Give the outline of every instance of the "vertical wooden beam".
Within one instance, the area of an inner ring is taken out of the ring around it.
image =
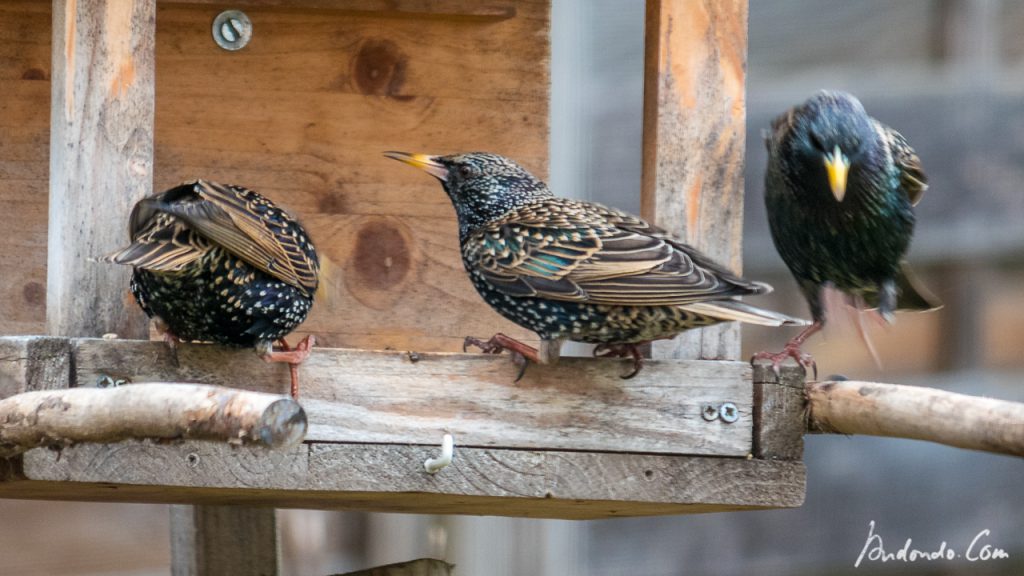
[[[743,165],[745,137],[745,75],[747,44],[747,0],[647,0],[646,34],[642,198],[641,203],[643,216],[683,238],[718,261],[739,272],[741,265],[743,198]],[[673,340],[654,344],[655,357],[736,359],[740,352],[738,327],[733,324],[685,333]]]
[[[279,549],[274,510],[269,508],[252,508],[233,506],[186,506],[176,505],[171,507],[171,540],[172,576],[213,576],[239,574],[258,576],[276,576],[279,572]]]
[[[803,438],[807,428],[807,404],[805,384],[806,371],[794,362],[789,362],[780,367],[777,375],[768,362],[757,362],[753,367],[754,399],[754,423],[753,454],[756,458],[772,460],[802,460],[804,443]]]
[[[47,292],[47,332],[58,336],[99,336],[110,331],[129,338],[146,338],[146,319],[127,293],[128,269],[89,261],[127,243],[127,219],[134,202],[151,192],[153,160],[155,0],[53,0],[52,87]]]

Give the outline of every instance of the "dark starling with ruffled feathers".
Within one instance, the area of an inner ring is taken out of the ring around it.
[[[200,180],[189,182],[137,202],[132,212],[129,227],[131,245],[103,259],[134,267],[130,288],[140,306],[172,345],[177,340],[214,342],[235,347],[254,347],[264,360],[290,363],[292,373],[292,396],[298,396],[297,366],[308,354],[314,340],[308,336],[293,351],[282,338],[302,323],[309,312],[318,283],[319,261],[314,247],[302,226],[268,199],[243,187]],[[276,341],[283,349],[273,349]]]
[[[809,303],[814,323],[786,344],[779,354],[759,353],[756,358],[769,358],[777,365],[784,357],[793,357],[808,367],[814,361],[799,349],[805,340],[824,326],[825,316],[821,290],[830,285],[845,294],[850,303],[861,308],[875,309],[890,324],[896,310],[930,310],[939,307],[938,301],[915,281],[904,261],[915,226],[914,208],[928,186],[919,158],[901,134],[870,117],[856,97],[842,92],[822,91],[774,120],[766,136],[768,163],[765,180],[765,201],[773,242]]]
[[[472,282],[485,301],[504,317],[538,334],[542,343],[537,350],[500,333],[486,341],[468,337],[466,342],[494,354],[506,348],[528,360],[544,364],[557,362],[563,340],[598,344],[596,355],[634,358],[633,376],[643,363],[637,346],[654,340],[671,338],[685,330],[726,321],[737,321],[776,326],[806,322],[745,304],[736,297],[767,292],[771,287],[739,278],[704,255],[636,216],[597,204],[554,197],[546,185],[510,159],[491,153],[473,153],[442,156],[389,152],[385,155],[421,169],[439,179],[456,209],[463,262]]]

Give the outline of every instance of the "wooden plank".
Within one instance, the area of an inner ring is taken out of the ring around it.
[[[642,191],[641,203],[643,216],[672,231],[732,270],[740,271],[743,203],[743,169],[745,126],[745,77],[747,42],[747,0],[647,0]],[[739,327],[733,324],[684,333],[672,341],[654,343],[655,357],[736,359],[739,354]]]
[[[0,5],[0,78],[4,88],[0,95],[0,194],[0,227],[4,232],[0,237],[0,334],[41,334],[45,332],[48,159],[50,130],[49,126],[51,53],[50,48],[51,22],[49,2],[1,0]]]
[[[53,59],[51,115],[49,227],[47,270],[47,333],[59,335],[96,336],[113,331],[125,337],[146,337],[146,318],[127,293],[128,269],[95,264],[88,259],[113,251],[125,243],[124,225],[135,202],[151,192],[153,157],[155,0],[55,0],[53,18]]]
[[[754,365],[754,424],[753,453],[756,458],[764,459],[801,460],[803,455],[803,437],[807,427],[807,402],[805,390],[805,370],[794,362],[781,366],[778,376],[769,363],[759,362]]]
[[[0,498],[19,498],[263,506],[449,514],[461,514],[578,519],[624,516],[657,515],[800,506],[803,500],[806,473],[801,462],[651,455],[457,448],[453,464],[433,476],[423,471],[422,462],[438,449],[424,446],[368,444],[306,444],[285,452],[187,442],[161,445],[129,442],[112,445],[84,445],[57,451],[35,449],[22,456],[20,474],[0,485]]]
[[[749,364],[737,362],[681,361],[652,361],[633,379],[623,380],[618,376],[626,370],[626,360],[565,359],[556,367],[531,367],[520,382],[514,382],[517,369],[506,356],[317,349],[300,368],[302,403],[309,417],[308,440],[337,442],[402,443],[438,445],[445,430],[453,434],[458,446],[553,449],[745,456],[751,452],[752,398]],[[263,363],[250,350],[229,350],[213,345],[180,345],[175,356],[164,343],[83,339],[74,341],[75,384],[89,386],[105,375],[131,382],[197,382],[281,393],[287,390],[288,367]],[[707,421],[700,415],[704,404],[718,405],[732,401],[740,410],[737,422]]]
[[[460,260],[453,208],[437,182],[380,156],[383,150],[398,149],[443,153],[480,149],[511,155],[542,177],[547,172],[549,1],[531,0],[515,3],[515,17],[496,21],[459,18],[393,18],[389,12],[346,13],[329,10],[283,10],[252,5],[245,10],[254,23],[254,40],[242,51],[227,54],[210,39],[209,22],[220,7],[163,3],[159,10],[157,38],[158,76],[156,181],[159,189],[196,176],[249,185],[293,211],[305,223],[326,264],[325,287],[301,333],[312,332],[326,346],[457,351],[466,335],[488,336],[500,328],[525,338],[536,337],[505,322],[480,299],[466,277]],[[442,311],[436,302],[450,303]]]
[[[171,551],[173,576],[214,576],[234,574],[261,576],[276,576],[279,572],[279,544],[274,509],[231,506],[179,506],[171,506]]]
[[[425,558],[411,561],[398,563],[336,575],[339,576],[452,576],[455,566],[441,560]]]

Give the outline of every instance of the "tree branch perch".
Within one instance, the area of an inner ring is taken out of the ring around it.
[[[255,444],[275,448],[283,448],[302,442],[307,426],[306,414],[298,403],[287,397],[207,385],[168,383],[147,383],[110,388],[79,388],[26,392],[0,400],[0,458],[6,458],[39,446],[63,446],[83,442],[111,443],[129,439],[199,439],[241,444]]]
[[[918,439],[964,448],[1020,456],[1024,456],[1024,403],[977,397],[922,387],[854,381],[808,383],[806,388],[809,405],[808,431],[816,432],[869,435]]]

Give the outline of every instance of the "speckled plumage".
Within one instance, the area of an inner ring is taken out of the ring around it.
[[[207,341],[237,347],[254,347],[269,360],[273,358],[272,345],[302,323],[310,310],[318,281],[319,261],[314,247],[300,224],[266,198],[246,188],[201,180],[181,185],[138,202],[133,210],[130,223],[131,245],[105,258],[110,261],[133,266],[130,288],[141,308],[174,338],[190,341]]]
[[[928,186],[918,156],[899,133],[868,116],[860,102],[847,93],[823,91],[776,119],[766,139],[769,154],[765,185],[765,200],[773,240],[778,252],[791,271],[809,303],[815,322],[825,322],[821,296],[822,287],[829,284],[871,307],[877,307],[887,320],[896,309],[933,309],[933,298],[917,289],[906,275],[903,259],[909,247],[915,223],[914,207]],[[831,188],[824,160],[837,149],[848,163],[844,192],[839,200]]]
[[[776,326],[800,321],[740,303],[735,297],[766,292],[769,286],[741,279],[692,248],[670,237],[666,232],[631,214],[596,204],[554,197],[546,185],[509,159],[485,152],[434,157],[390,152],[388,156],[424,169],[441,181],[457,212],[463,264],[482,298],[506,318],[537,333],[543,342],[535,361],[557,361],[559,344],[566,339],[615,347],[628,347],[635,356],[635,344],[673,337],[683,330],[735,319]],[[487,351],[495,351],[494,338],[491,345],[481,346]],[[530,358],[529,351],[518,347],[514,349]],[[501,336],[501,348],[512,339]]]

